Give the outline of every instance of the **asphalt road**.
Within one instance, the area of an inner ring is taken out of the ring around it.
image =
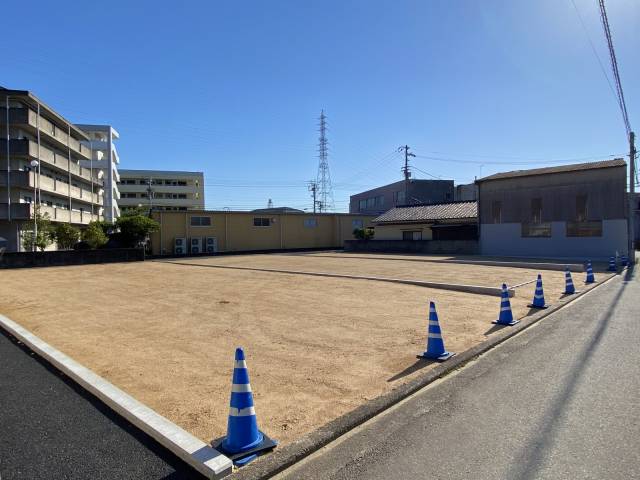
[[[41,360],[31,352],[0,331],[0,417],[0,480],[25,479],[168,479],[201,478],[171,453],[155,443],[152,439],[115,414],[98,400],[70,382],[63,375]]]
[[[640,472],[640,278],[616,278],[482,356],[459,371],[428,387],[278,476],[282,479],[514,479],[639,479]]]

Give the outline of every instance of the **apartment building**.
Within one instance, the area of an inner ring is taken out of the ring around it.
[[[92,152],[92,160],[80,160],[81,167],[103,170],[104,192],[103,198],[104,204],[104,219],[109,222],[115,221],[120,215],[120,211],[118,203],[120,196],[118,185],[120,178],[118,171],[118,166],[120,161],[115,142],[119,137],[118,132],[112,127],[108,125],[99,125],[79,124],[75,125],[84,132],[89,137],[89,141],[83,141],[83,144],[89,147]]]
[[[29,91],[0,88],[0,166],[0,236],[6,239],[7,251],[21,251],[22,231],[30,228],[37,203],[43,214],[47,214],[52,222],[68,222],[79,226],[87,224],[91,221],[103,219],[103,175],[100,170],[84,167],[81,162],[93,159],[88,135],[58,114]]]
[[[204,194],[204,177],[202,172],[146,170],[119,170],[120,179],[118,186],[120,197],[118,204],[123,211],[127,209],[134,208],[139,206],[156,210],[203,210],[205,205]]]

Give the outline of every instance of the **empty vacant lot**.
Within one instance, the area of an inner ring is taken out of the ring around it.
[[[0,311],[129,393],[205,441],[224,434],[228,409],[234,347],[243,346],[247,354],[259,423],[266,432],[286,443],[409,379],[431,364],[414,358],[424,348],[429,300],[436,301],[447,349],[460,352],[480,342],[496,331],[490,322],[498,316],[499,298],[383,282],[213,268],[205,265],[231,265],[378,275],[496,286],[505,281],[512,284],[534,279],[536,270],[401,262],[278,255],[242,256],[189,259],[190,265],[154,262],[1,271]],[[548,302],[559,298],[564,284],[562,272],[544,272]],[[526,305],[533,294],[533,284],[528,284],[512,299],[515,317],[527,315]]]

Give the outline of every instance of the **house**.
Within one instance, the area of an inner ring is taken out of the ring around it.
[[[483,255],[538,257],[561,257],[581,259],[604,259],[616,254],[627,254],[626,162],[621,159],[499,173],[476,180],[479,192],[478,199],[480,251]]]
[[[477,240],[477,202],[473,201],[396,207],[375,218],[373,222],[375,226],[375,240],[400,240],[409,241],[432,240]]]

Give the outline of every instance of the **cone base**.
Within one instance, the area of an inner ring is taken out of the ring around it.
[[[498,320],[490,322],[493,324],[499,325],[512,326],[517,324],[518,322],[519,324],[519,320],[513,320],[509,322],[501,322]]]
[[[443,362],[456,355],[456,353],[452,352],[446,352],[439,356],[435,356],[428,353],[429,352],[424,352],[423,354],[417,355],[417,358],[421,358],[426,359],[435,360],[439,362]]]
[[[581,292],[579,290],[575,290],[571,292],[564,291],[566,292],[563,292],[563,295],[571,295],[576,294]]]
[[[592,281],[585,281],[584,283],[588,285],[588,284],[592,284],[597,282],[594,280]]]
[[[214,448],[222,453],[232,460],[236,466],[240,467],[250,462],[259,456],[276,447],[278,443],[277,441],[269,437],[261,431],[260,432],[263,437],[262,441],[254,447],[235,453],[229,451],[224,448],[223,443],[226,437],[222,437],[214,440],[211,443]]]
[[[545,304],[541,306],[532,304],[528,304],[527,307],[529,308],[546,309],[550,306],[547,304]]]

